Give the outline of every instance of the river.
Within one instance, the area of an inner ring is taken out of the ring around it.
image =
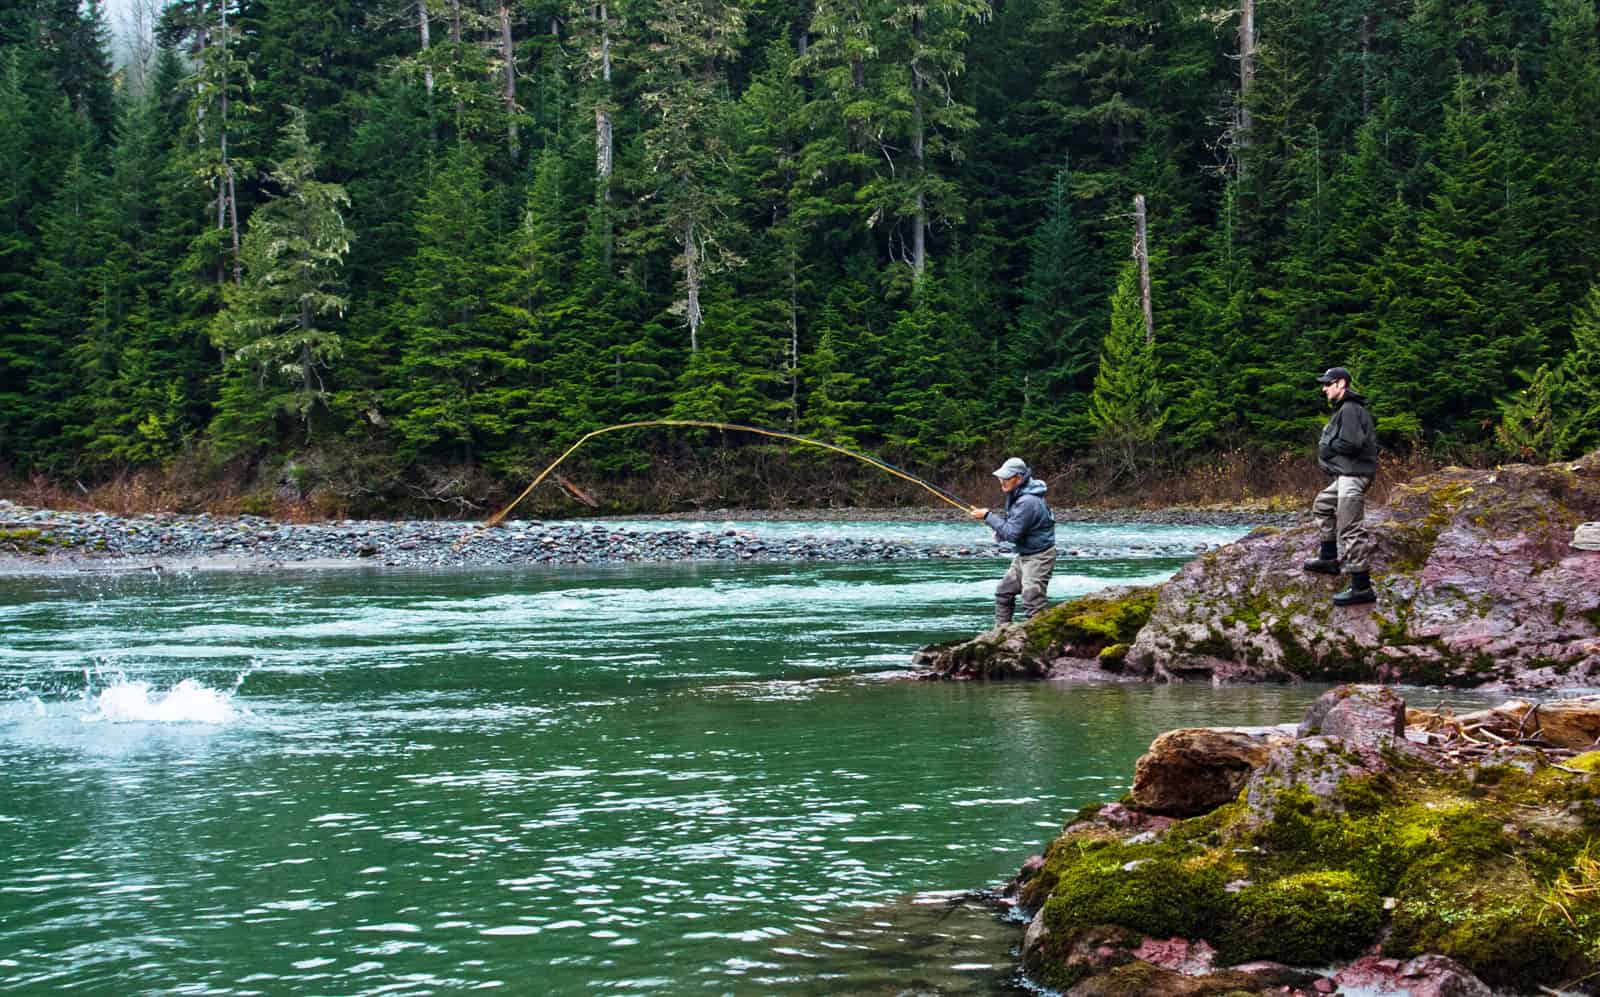
[[[0,992],[77,987],[125,994],[430,993],[499,988],[516,993],[1007,991],[1020,927],[962,893],[1000,884],[1079,807],[1124,793],[1136,758],[1160,730],[1202,724],[1271,724],[1296,718],[1321,689],[947,684],[896,681],[916,646],[982,630],[1003,560],[869,563],[697,564],[488,570],[59,575],[0,578]],[[1242,529],[1064,525],[1054,599],[1117,583],[1163,579],[1183,562],[1161,553],[1225,543]],[[922,532],[963,526],[805,523],[806,532]],[[794,524],[740,524],[783,536]]]

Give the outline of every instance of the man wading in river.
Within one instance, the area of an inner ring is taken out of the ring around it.
[[[982,520],[993,530],[997,541],[1014,544],[1016,553],[1007,572],[996,588],[996,627],[1012,622],[1019,592],[1021,596],[1023,619],[1034,617],[1045,608],[1048,584],[1054,569],[1057,553],[1055,545],[1055,521],[1043,497],[1047,489],[1045,482],[1033,478],[1027,464],[1019,458],[1009,458],[993,474],[1006,498],[1003,512],[978,507],[971,511],[972,518]]]
[[[1350,576],[1349,587],[1333,596],[1334,605],[1345,606],[1373,603],[1376,597],[1369,578],[1371,543],[1364,525],[1364,499],[1376,473],[1378,448],[1375,425],[1362,397],[1351,390],[1349,370],[1333,366],[1317,379],[1326,398],[1335,408],[1319,439],[1318,464],[1333,479],[1314,499],[1312,510],[1320,529],[1320,549],[1317,557],[1302,566],[1306,572]]]

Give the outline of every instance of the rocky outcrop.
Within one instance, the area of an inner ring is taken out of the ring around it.
[[[1051,608],[1027,622],[999,627],[973,639],[925,647],[914,654],[912,662],[923,670],[920,677],[942,679],[993,679],[1139,678],[1143,676],[1125,674],[1124,659],[1131,644],[1150,618],[1158,594],[1154,587],[1113,587]]]
[[[1485,997],[1492,992],[1596,992],[1600,966],[1600,751],[1576,751],[1528,734],[1528,704],[1509,704],[1491,716],[1412,711],[1387,687],[1340,687],[1323,696],[1298,731],[1261,736],[1265,751],[1245,750],[1233,730],[1208,741],[1192,730],[1158,738],[1151,755],[1171,755],[1180,743],[1192,778],[1213,778],[1251,764],[1237,795],[1206,813],[1178,820],[1145,810],[1134,798],[1080,812],[1042,857],[1031,858],[1007,892],[1031,919],[1024,941],[1024,968],[1032,983],[1076,997],[1106,994],[1319,994],[1351,989],[1426,997]],[[1575,729],[1600,720],[1600,698],[1565,703]],[[1481,736],[1509,722],[1521,725],[1521,734]]]
[[[1236,798],[1252,773],[1267,760],[1273,747],[1293,738],[1293,734],[1275,728],[1264,731],[1237,729],[1191,728],[1163,733],[1137,762],[1129,802],[1139,810],[1160,815],[1183,817],[1200,815]]]
[[[1090,656],[1091,646],[1045,636],[1080,610],[1077,601],[1053,608],[1009,635],[986,635],[977,642],[926,649],[917,659],[934,674],[955,678],[1021,674],[1040,677],[1104,677],[1161,681],[1251,682],[1308,680],[1528,688],[1600,685],[1600,552],[1573,546],[1576,526],[1600,518],[1600,451],[1579,461],[1542,466],[1512,465],[1490,470],[1448,468],[1394,488],[1388,505],[1367,514],[1374,545],[1375,605],[1337,608],[1329,598],[1343,580],[1302,572],[1301,565],[1318,545],[1315,525],[1259,529],[1240,541],[1201,556],[1160,587],[1136,636],[1101,660],[1110,642]],[[1025,648],[1031,659],[1023,670],[1010,663],[1015,648]]]

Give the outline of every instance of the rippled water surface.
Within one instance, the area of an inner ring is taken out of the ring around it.
[[[1123,793],[1135,758],[1161,729],[1191,724],[1268,724],[1294,718],[1320,689],[938,684],[892,681],[916,646],[981,629],[1002,561],[659,567],[573,570],[0,578],[0,991],[71,987],[145,993],[420,993],[499,987],[514,993],[929,990],[986,993],[1006,988],[1018,927],[959,894],[1000,883],[1079,806]],[[1080,535],[1051,592],[1057,599],[1117,581],[1161,579],[1181,561],[1127,556],[1137,538]],[[1229,539],[1217,529],[1144,528],[1153,550]]]

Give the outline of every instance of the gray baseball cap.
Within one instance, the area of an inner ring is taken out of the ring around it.
[[[1028,466],[1022,459],[1014,457],[1008,459],[997,469],[991,474],[1001,480],[1007,480],[1011,478],[1020,476],[1025,477],[1030,476],[1030,470]]]

